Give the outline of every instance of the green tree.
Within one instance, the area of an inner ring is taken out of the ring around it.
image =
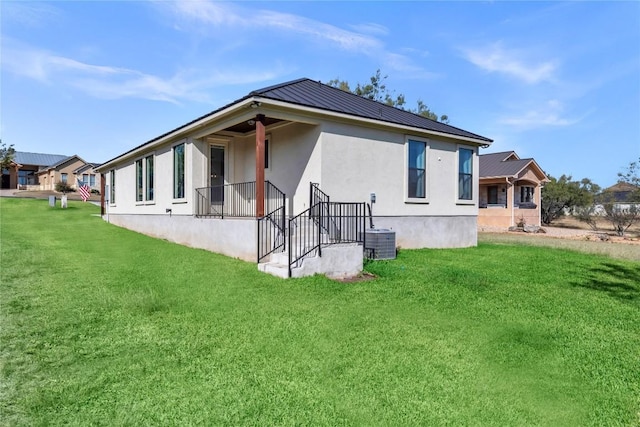
[[[563,175],[559,178],[555,178],[549,175],[550,182],[546,183],[541,192],[541,210],[542,222],[545,224],[550,224],[558,218],[564,215],[567,210],[592,205],[596,194],[600,191],[600,187],[589,179],[585,178],[580,181],[574,181],[571,176]]]
[[[3,170],[9,167],[15,156],[15,149],[13,148],[13,144],[6,146],[6,144],[0,140],[0,166]]]
[[[327,84],[347,92],[369,99],[384,103],[397,108],[404,109],[406,102],[404,94],[400,94],[396,95],[386,87],[385,80],[389,77],[386,75],[382,75],[379,68],[366,84],[357,83],[355,89],[351,89],[349,82],[337,78],[329,81]],[[422,100],[417,100],[417,109],[411,109],[407,110],[430,119],[448,124],[449,120],[448,115],[443,115],[439,116],[428,107]]]

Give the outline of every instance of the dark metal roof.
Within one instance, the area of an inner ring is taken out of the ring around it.
[[[403,125],[464,137],[481,140],[489,143],[493,140],[446,124],[432,120],[414,113],[387,105],[383,103],[362,97],[322,83],[304,78],[253,91],[248,95],[256,96],[319,109],[329,111],[396,124]]]
[[[344,91],[322,83],[305,78],[299,79],[259,89],[251,92],[247,95],[156,137],[102,164],[106,165],[119,158],[162,139],[167,136],[180,131],[196,123],[244,101],[251,98],[258,97],[279,101],[291,104],[315,108],[322,110],[336,112],[362,118],[372,119],[389,123],[409,126],[456,136],[474,139],[488,143],[494,142],[493,140],[431,119]]]
[[[23,152],[15,151],[14,162],[23,165],[34,165],[42,167],[49,166],[57,163],[69,157],[65,155],[49,154],[37,153]]]
[[[532,159],[519,159],[513,150],[512,151],[504,152],[485,154],[479,156],[479,178],[492,177],[498,177],[515,176],[534,160]],[[514,155],[516,159],[505,160]]]

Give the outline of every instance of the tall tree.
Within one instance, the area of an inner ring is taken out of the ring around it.
[[[404,109],[406,102],[405,95],[401,94],[395,95],[395,92],[389,90],[384,82],[389,77],[386,75],[382,75],[379,68],[371,78],[369,82],[365,84],[357,83],[355,89],[351,89],[349,82],[336,78],[326,83],[329,85],[365,98],[384,103],[397,108]],[[416,109],[407,110],[436,121],[440,121],[449,124],[449,119],[447,115],[443,115],[439,116],[428,107],[422,100],[418,100]]]
[[[580,181],[574,181],[571,176],[563,175],[559,178],[549,177],[550,181],[542,188],[541,197],[541,210],[542,222],[545,224],[550,224],[558,218],[564,215],[566,210],[571,208],[588,206],[593,204],[595,195],[600,191],[600,187],[589,179],[585,178]]]
[[[15,156],[15,150],[12,144],[8,146],[0,139],[0,165],[1,169],[5,169],[9,167]]]

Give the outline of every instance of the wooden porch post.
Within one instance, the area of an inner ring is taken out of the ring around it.
[[[256,177],[256,218],[262,218],[264,214],[265,176],[265,172],[264,168],[265,164],[265,127],[264,122],[265,116],[259,113],[256,117]]]

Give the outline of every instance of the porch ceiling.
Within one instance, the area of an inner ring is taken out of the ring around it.
[[[249,124],[249,121],[244,121],[224,129],[226,131],[245,134],[250,132],[255,131],[255,124]],[[267,126],[277,123],[281,122],[284,120],[269,117],[265,117],[264,123],[266,127]]]

